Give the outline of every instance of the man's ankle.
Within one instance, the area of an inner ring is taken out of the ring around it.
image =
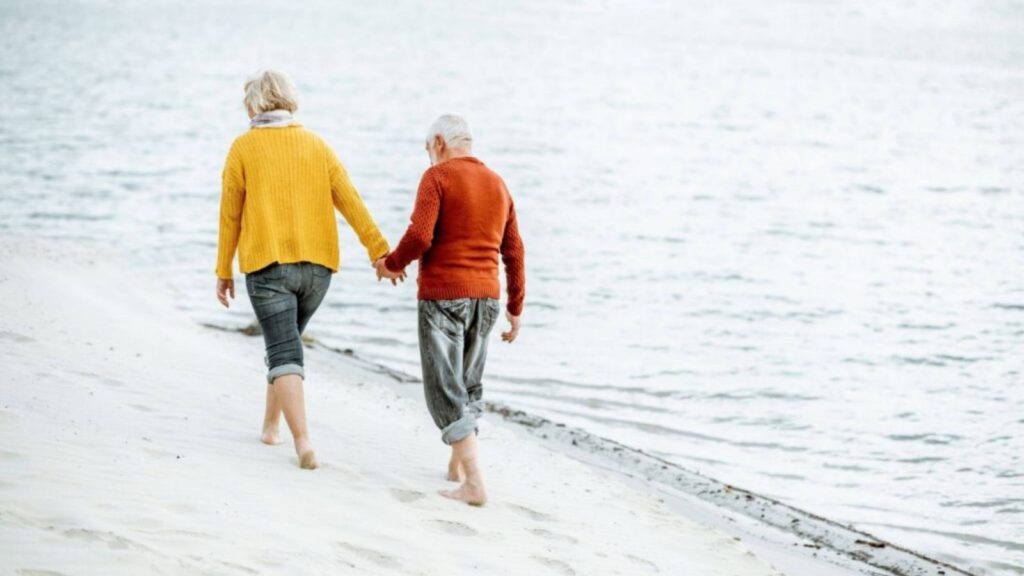
[[[460,463],[465,473],[469,476],[475,476],[479,475],[479,466],[477,458],[473,457],[474,458],[465,458],[460,461]]]

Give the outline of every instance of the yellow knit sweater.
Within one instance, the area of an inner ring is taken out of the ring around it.
[[[259,270],[274,263],[314,262],[337,272],[340,262],[337,227],[333,209],[337,208],[353,228],[372,261],[387,254],[389,247],[348,176],[346,171],[328,145],[315,134],[298,125],[285,127],[251,129],[236,139],[231,148],[224,168],[220,215],[217,276],[224,279],[232,278],[232,261],[237,247],[241,272],[247,273]]]

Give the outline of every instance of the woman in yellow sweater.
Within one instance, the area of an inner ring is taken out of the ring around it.
[[[262,329],[266,347],[267,390],[262,442],[279,444],[279,419],[282,412],[292,433],[301,468],[315,469],[318,465],[308,434],[303,397],[303,353],[300,335],[327,292],[332,274],[339,269],[339,249],[334,208],[340,211],[367,250],[371,263],[388,254],[390,248],[350,181],[346,171],[327,143],[292,119],[297,107],[294,85],[284,73],[264,70],[245,82],[245,104],[251,120],[251,128],[233,142],[224,167],[220,216],[217,268],[217,299],[226,307],[234,296],[233,259],[237,248],[240,271],[245,274],[247,292]]]

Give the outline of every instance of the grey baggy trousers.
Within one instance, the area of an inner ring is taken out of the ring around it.
[[[465,299],[451,300],[421,300],[418,304],[418,330],[425,398],[429,410],[436,424],[442,430],[442,440],[449,445],[465,438],[476,431],[478,418],[482,415],[482,378],[487,352],[488,337],[496,322],[500,309],[499,301],[495,299]]]

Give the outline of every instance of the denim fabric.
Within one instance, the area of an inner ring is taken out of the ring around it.
[[[275,264],[246,275],[246,287],[253,308],[262,329],[266,349],[267,381],[272,384],[275,378],[290,374],[296,374],[304,378],[303,349],[301,339],[301,334],[326,294],[331,281],[331,270],[321,265],[304,262],[289,264]]]
[[[488,337],[496,322],[500,309],[498,299],[463,299],[451,300],[420,300],[418,306],[418,331],[425,396],[428,408],[437,426],[442,430],[442,441],[449,445],[463,439],[476,431],[478,418],[482,415],[482,378],[487,353]]]

